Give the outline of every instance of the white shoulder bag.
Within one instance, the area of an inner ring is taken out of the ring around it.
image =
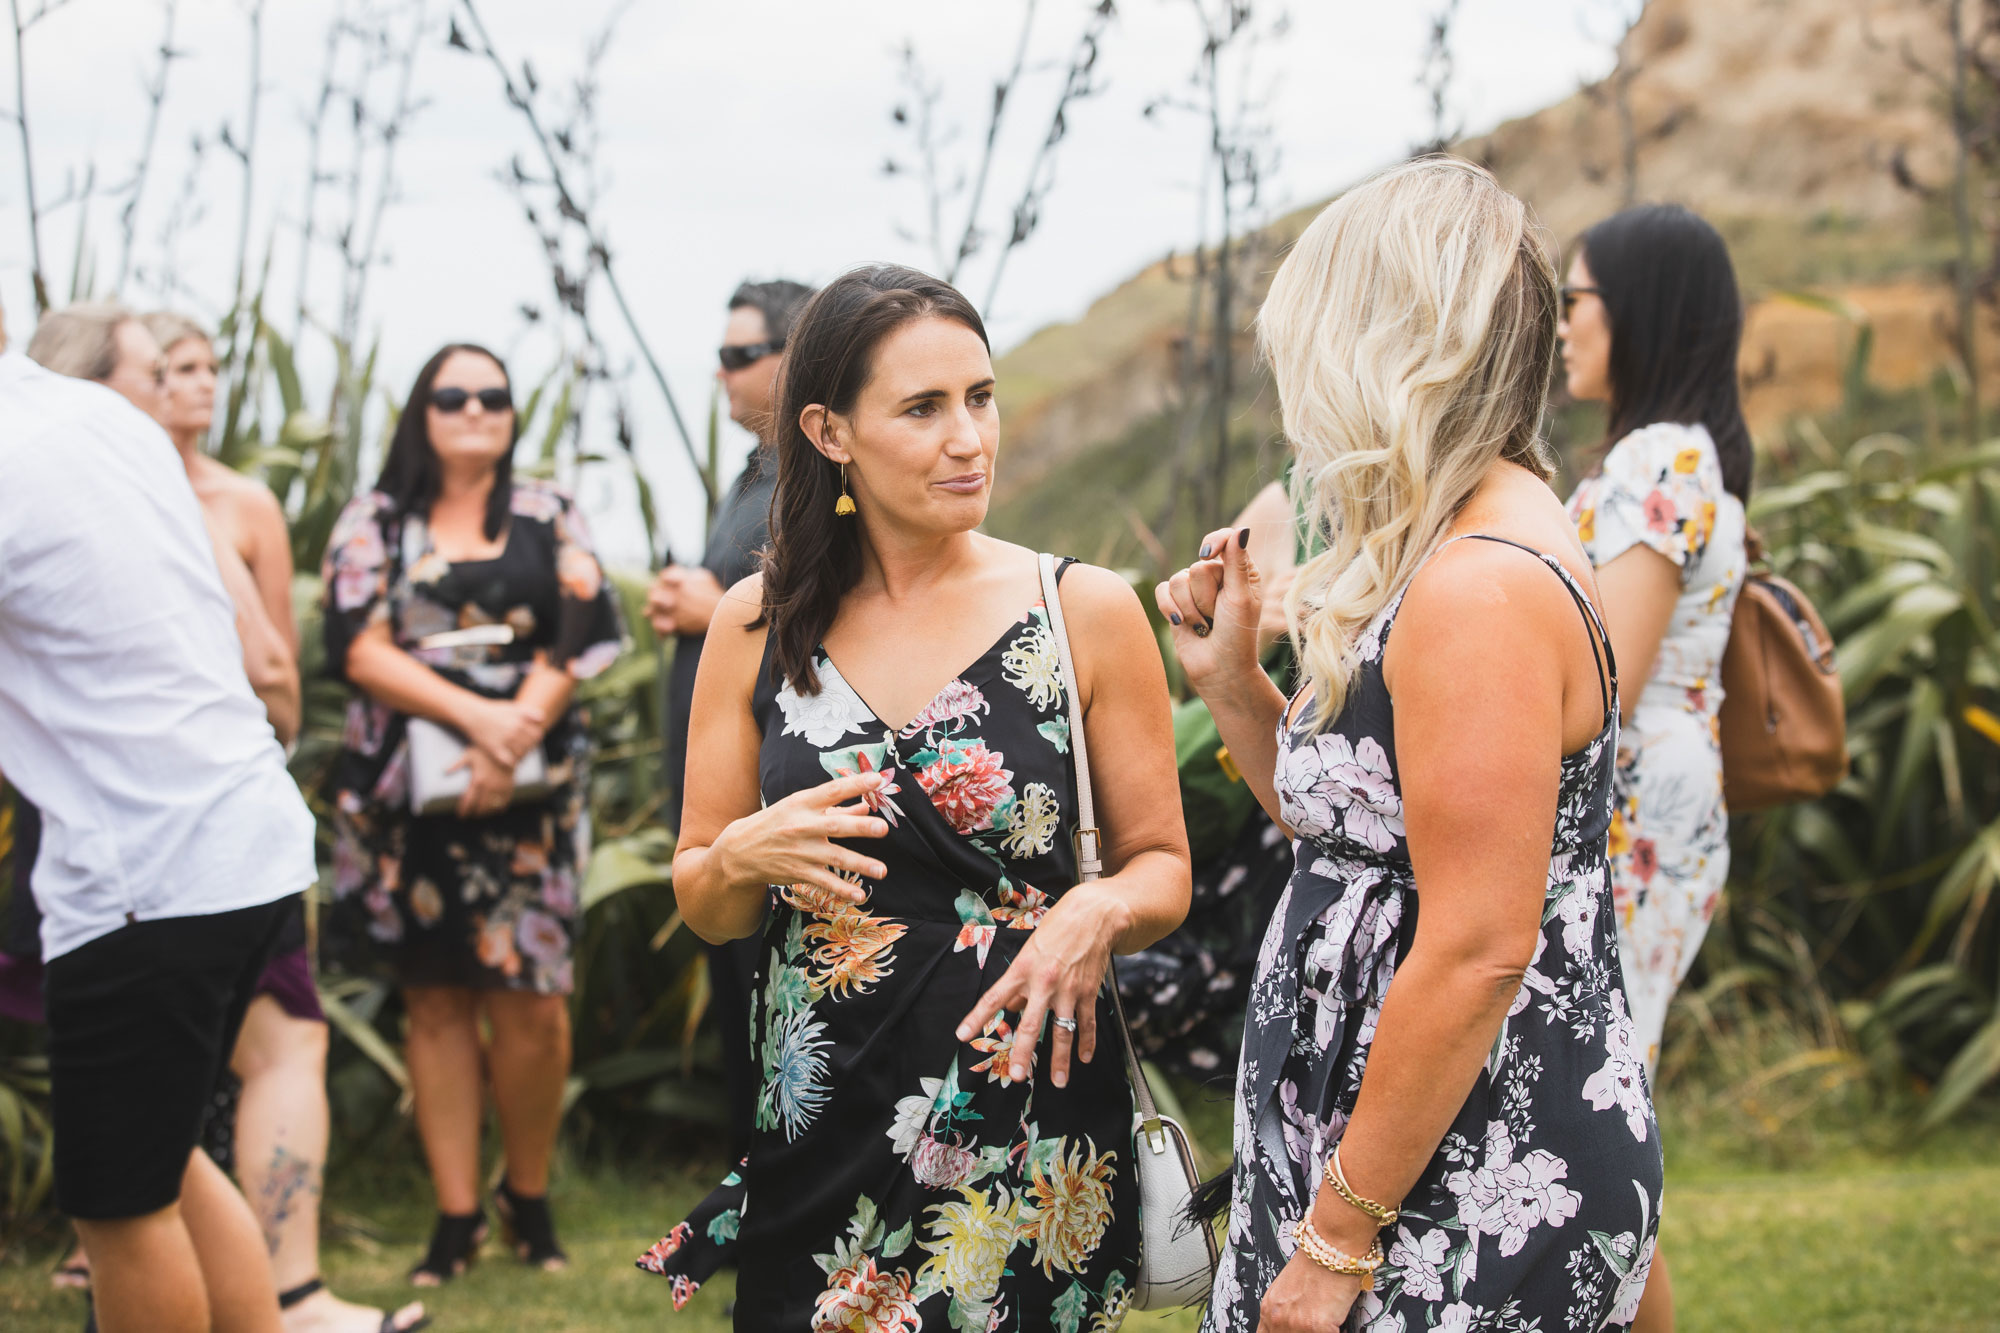
[[[1190,1305],[1208,1295],[1218,1262],[1218,1251],[1211,1227],[1189,1216],[1188,1208],[1199,1179],[1186,1133],[1179,1123],[1159,1113],[1134,1047],[1120,999],[1114,959],[1107,963],[1106,984],[1110,990],[1136,1106],[1134,1137],[1140,1190],[1141,1255],[1133,1308],[1144,1310]],[[1101,835],[1096,825],[1080,694],[1060,602],[1055,556],[1040,555],[1040,575],[1050,631],[1056,648],[1065,693],[1079,804],[1078,857],[1080,883],[1102,876]]]

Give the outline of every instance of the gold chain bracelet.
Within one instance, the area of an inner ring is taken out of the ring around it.
[[[1294,1231],[1298,1246],[1315,1262],[1337,1275],[1361,1277],[1364,1290],[1373,1290],[1375,1270],[1385,1261],[1379,1236],[1372,1244],[1368,1253],[1360,1258],[1349,1256],[1324,1239],[1315,1229],[1308,1214],[1300,1218]]]
[[[1381,1227],[1393,1227],[1399,1219],[1399,1210],[1362,1197],[1349,1185],[1340,1161],[1339,1147],[1337,1144],[1323,1166],[1323,1178],[1342,1200],[1366,1215]]]

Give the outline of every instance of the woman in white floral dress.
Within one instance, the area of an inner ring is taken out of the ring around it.
[[[1730,860],[1718,724],[1722,698],[1720,667],[1747,564],[1745,510],[1754,456],[1739,402],[1737,369],[1743,312],[1726,245],[1709,224],[1679,206],[1645,206],[1614,215],[1584,233],[1571,265],[1560,332],[1569,391],[1578,400],[1608,400],[1610,449],[1571,497],[1569,511],[1596,571],[1611,640],[1635,687],[1625,697],[1609,852],[1627,994],[1650,1076],[1656,1065],[1669,1001],[1690,969],[1724,888]],[[1671,1296],[1664,1263],[1658,1260],[1636,1328],[1648,1333],[1671,1328]]]
[[[1657,1132],[1620,980],[1605,858],[1616,734],[1616,672],[1591,600],[1589,566],[1548,480],[1553,468],[1539,433],[1554,356],[1558,295],[1551,254],[1522,204],[1471,163],[1435,157],[1404,164],[1342,197],[1309,226],[1278,273],[1260,318],[1307,517],[1326,546],[1297,570],[1286,604],[1306,683],[1288,702],[1255,667],[1262,594],[1241,533],[1212,534],[1197,563],[1157,591],[1183,664],[1260,802],[1297,836],[1297,867],[1267,930],[1250,996],[1239,1079],[1228,1240],[1204,1328],[1239,1333],[1599,1330],[1631,1320],[1654,1248],[1662,1174]]]
[[[1071,563],[1061,577],[1103,827],[1104,879],[1078,886],[1078,823],[1068,711],[1034,553],[981,535],[999,434],[990,361],[978,313],[948,284],[887,265],[847,274],[818,293],[795,322],[782,372],[772,546],[762,574],[733,588],[718,610],[697,675],[675,888],[687,924],[711,942],[760,934],[763,959],[753,997],[753,1042],[763,1070],[749,1152],[738,1170],[638,1262],[669,1280],[677,1307],[733,1252],[739,1268],[735,1327],[760,1333],[917,1333],[921,1330],[1102,1333],[1120,1322],[1137,1277],[1139,1226],[1132,1101],[1102,984],[1110,954],[1150,945],[1182,920],[1190,891],[1163,665],[1141,606],[1118,575]]]

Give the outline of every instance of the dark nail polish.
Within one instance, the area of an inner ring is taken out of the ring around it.
[[[1182,624],[1182,617],[1176,613],[1170,613],[1169,618],[1170,622],[1175,626]]]
[[[1240,530],[1238,537],[1238,541],[1239,549],[1246,549],[1250,535],[1250,529],[1246,527]]]
[[[1199,549],[1198,558],[1203,559],[1209,558],[1211,554],[1211,544],[1206,543]]]
[[[1205,638],[1210,634],[1211,626],[1207,623],[1196,623],[1192,627],[1194,633],[1197,637]]]

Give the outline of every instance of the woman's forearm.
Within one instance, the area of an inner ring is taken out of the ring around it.
[[[763,922],[768,885],[728,883],[723,860],[716,846],[681,846],[674,857],[673,870],[676,901],[683,919],[696,935],[713,945],[755,935]]]
[[[1209,709],[1232,762],[1272,821],[1283,824],[1274,778],[1278,758],[1277,733],[1286,705],[1286,698],[1273,681],[1259,668],[1224,679],[1212,678],[1196,683],[1195,688]]]
[[[1420,937],[1396,973],[1382,1007],[1354,1112],[1341,1140],[1341,1164],[1353,1189],[1362,1196],[1395,1207],[1404,1199],[1434,1155],[1471,1090],[1521,984],[1522,968],[1488,955],[1440,957],[1424,948]],[[1313,1211],[1314,1225],[1332,1242],[1358,1255],[1373,1238],[1374,1225],[1329,1189],[1323,1189]]]
[[[349,647],[345,671],[349,681],[378,702],[395,711],[424,718],[464,732],[466,709],[482,701],[482,696],[449,681],[405,651],[391,643],[363,635]]]
[[[541,713],[545,732],[566,712],[574,695],[576,681],[566,670],[549,665],[538,659],[515,696],[516,702],[533,707]]]
[[[1190,897],[1188,864],[1181,854],[1163,849],[1142,852],[1132,857],[1115,874],[1070,891],[1099,895],[1117,910],[1111,915],[1110,949],[1116,954],[1131,954],[1144,949],[1170,933],[1186,918]]]

